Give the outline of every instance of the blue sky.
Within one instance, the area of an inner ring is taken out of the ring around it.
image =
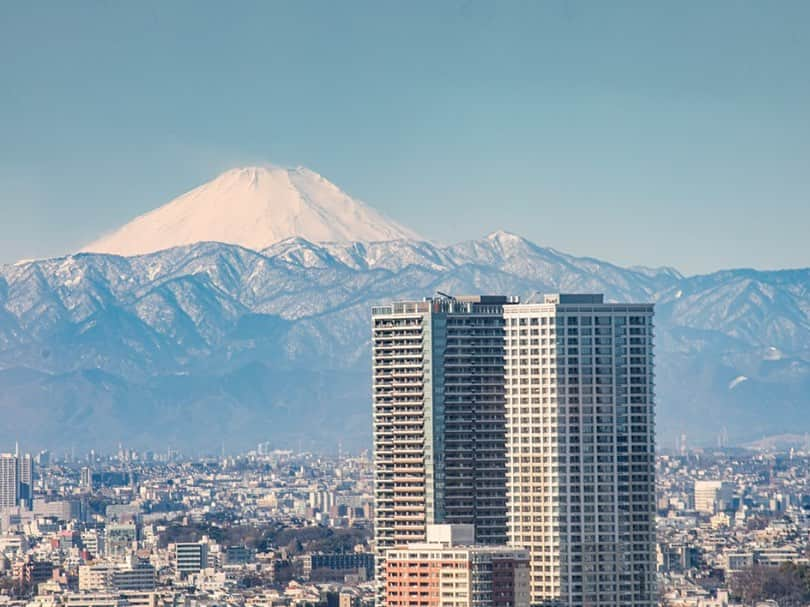
[[[547,2],[154,2],[1,2],[0,11],[0,262],[65,253],[233,166],[262,162],[307,166],[432,240],[455,242],[503,228],[561,250],[626,264],[673,265],[690,274],[728,267],[810,267],[810,2]]]

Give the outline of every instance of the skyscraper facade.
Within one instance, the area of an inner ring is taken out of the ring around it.
[[[14,453],[8,453],[0,454],[0,509],[22,507],[30,510],[33,506],[34,482],[34,468],[33,457],[29,454],[20,455],[19,445]]]
[[[400,302],[372,308],[373,356],[373,388],[375,483],[375,538],[378,579],[383,584],[385,551],[404,544],[425,541],[426,524],[451,523],[474,525],[476,543],[501,544],[506,542],[504,363],[503,307],[518,300],[502,296],[440,297],[425,300]]]
[[[34,460],[30,453],[22,455],[18,455],[19,477],[19,495],[18,497],[20,505],[30,510],[33,506],[34,488]]]
[[[506,354],[507,482],[509,542],[514,546],[529,549],[531,557],[531,596],[533,604],[565,605],[636,606],[652,607],[656,601],[655,564],[655,521],[653,323],[653,305],[605,304],[601,295],[557,295],[546,296],[544,303],[505,306]]]

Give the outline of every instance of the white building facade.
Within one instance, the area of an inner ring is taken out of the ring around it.
[[[0,509],[14,508],[18,505],[19,493],[19,472],[18,459],[15,455],[6,453],[0,453]]]
[[[656,600],[653,329],[653,305],[644,304],[605,304],[601,295],[559,295],[546,296],[544,303],[504,306],[506,359],[507,492],[509,540],[514,547],[527,548],[531,556],[531,604],[653,607]]]

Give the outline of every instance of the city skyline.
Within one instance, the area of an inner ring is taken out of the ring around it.
[[[17,606],[34,607],[51,600],[70,607],[105,604],[169,607],[179,599],[241,603],[271,598],[284,607],[318,606],[372,607],[375,595],[373,542],[369,531],[373,519],[372,462],[369,457],[328,456],[269,449],[264,442],[245,452],[216,458],[178,457],[176,453],[136,454],[123,445],[118,453],[102,456],[91,451],[74,458],[50,457],[46,451],[35,455],[33,505],[0,509],[0,596]],[[796,586],[757,587],[757,580],[794,582],[806,573],[807,535],[810,500],[810,441],[789,450],[685,449],[677,454],[656,455],[658,526],[654,545],[661,607],[737,607],[764,599],[786,599]],[[458,607],[522,606],[528,604],[528,554],[525,549],[475,545],[471,526],[440,525],[427,529],[426,542],[405,543],[396,550],[389,590],[395,604],[410,604],[411,595],[428,605],[436,604],[435,587]],[[803,601],[810,600],[807,590],[798,590]]]

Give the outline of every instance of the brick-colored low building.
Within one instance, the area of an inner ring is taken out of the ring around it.
[[[473,525],[428,525],[427,542],[410,544],[389,550],[386,557],[385,594],[387,607],[529,607],[529,556],[527,551],[503,546],[473,545]]]

